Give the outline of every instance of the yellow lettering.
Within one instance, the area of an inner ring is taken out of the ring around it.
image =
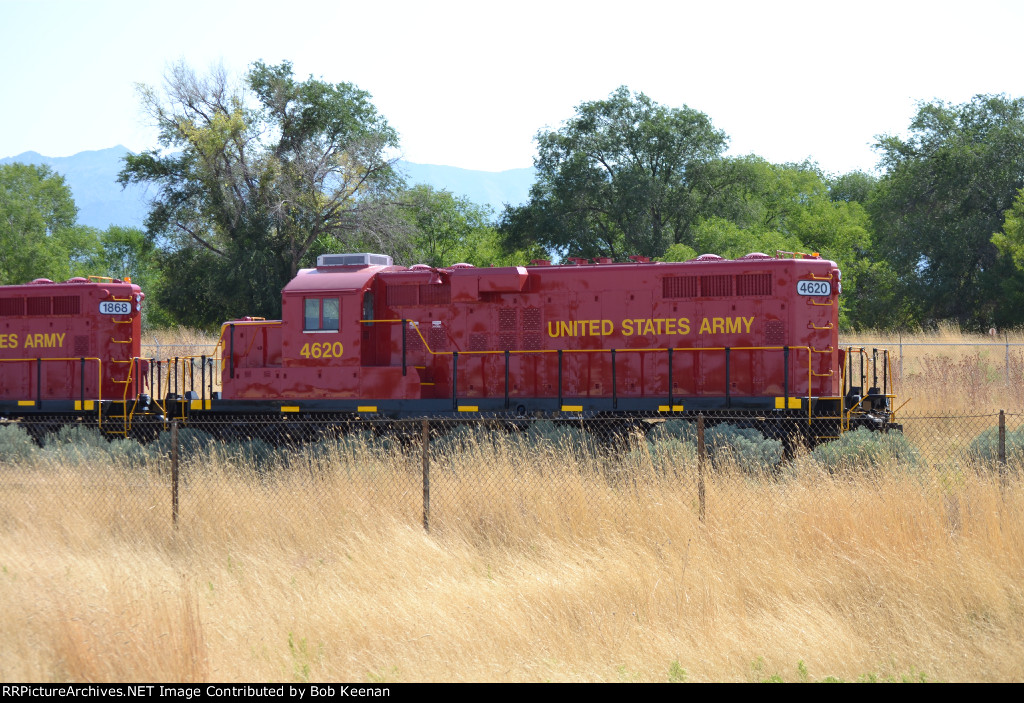
[[[753,316],[749,318],[741,318],[746,327],[746,331],[749,335],[752,323],[754,319]]]
[[[64,343],[65,333],[59,333],[57,334],[58,340],[58,346],[62,347]]]
[[[624,319],[622,322],[622,330],[624,336],[633,336],[633,328],[632,321],[628,319]]]
[[[645,336],[654,334],[654,327],[653,323],[651,319],[647,319],[643,321],[645,323],[644,327],[644,331],[643,333]]]
[[[0,349],[8,348],[7,341],[8,335],[4,334],[0,334]]]
[[[571,325],[564,321],[559,321],[559,336],[565,336],[563,337],[573,336],[573,333]]]
[[[27,348],[32,348],[34,346],[33,341],[33,336],[30,334],[28,334],[25,341],[24,348],[29,349]]]
[[[18,348],[18,334],[12,333],[10,336],[10,348]]]
[[[670,319],[665,320],[666,326],[666,331],[665,329],[666,334],[671,335],[676,334],[675,328],[676,326],[676,320]]]
[[[552,324],[553,324],[551,320],[548,320],[547,326],[549,337],[558,337],[557,328],[557,322],[555,327],[553,330]]]
[[[300,351],[300,356],[305,358],[309,358],[310,354],[309,349],[309,344],[307,343],[303,345]]]
[[[711,333],[711,327],[708,318],[702,318],[699,334]]]
[[[679,329],[679,334],[684,335],[689,334],[690,330],[688,318],[678,318],[677,322]]]
[[[741,318],[734,318],[730,317],[725,319],[726,331],[727,334],[738,334],[741,330]]]
[[[662,334],[662,324],[664,320],[659,318],[654,320],[657,334],[660,335]]]
[[[37,347],[46,347],[45,340],[45,335],[41,333],[34,334],[35,340],[34,345]]]
[[[724,333],[724,322],[723,318],[713,318],[713,329],[714,333]]]
[[[614,331],[614,327],[613,323],[609,320],[601,320],[601,332],[602,336],[611,335]]]

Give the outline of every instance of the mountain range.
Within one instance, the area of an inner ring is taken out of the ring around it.
[[[123,157],[132,152],[120,145],[106,149],[82,152],[68,157],[48,157],[32,151],[0,159],[0,164],[16,162],[49,166],[64,177],[79,209],[78,223],[102,229],[112,225],[142,227],[148,209],[147,202],[151,194],[147,188],[140,186],[121,187],[115,179],[123,166]],[[506,204],[523,204],[528,198],[529,188],[534,183],[535,172],[533,167],[494,172],[470,170],[450,166],[419,164],[400,160],[397,165],[409,185],[426,184],[438,190],[445,190],[491,208],[496,218]]]

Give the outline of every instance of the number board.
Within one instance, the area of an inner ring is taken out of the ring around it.
[[[100,314],[109,315],[130,315],[132,311],[132,305],[130,301],[121,302],[119,301],[104,301],[99,303],[99,310]]]
[[[832,292],[830,281],[807,280],[801,280],[797,282],[797,294],[804,296],[829,296]]]

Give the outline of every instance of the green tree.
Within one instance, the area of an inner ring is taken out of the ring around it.
[[[143,231],[132,227],[113,226],[99,233],[99,247],[90,260],[88,266],[93,273],[123,279],[128,278],[141,287],[147,297],[143,310],[143,325],[148,328],[169,326],[174,322],[169,313],[157,303],[164,279],[161,267],[161,252],[150,237]]]
[[[863,205],[854,198],[837,197],[831,184],[813,163],[787,164],[772,164],[758,157],[749,156],[735,159],[724,159],[715,166],[725,177],[718,181],[727,185],[716,193],[713,206],[718,214],[701,219],[692,229],[691,243],[673,245],[663,260],[684,260],[698,253],[712,253],[729,258],[737,258],[756,251],[773,254],[778,250],[787,251],[816,252],[838,263],[843,273],[842,322],[847,325],[861,324],[862,307],[857,307],[860,273],[870,270],[872,263],[864,258],[871,247],[871,221]]]
[[[837,176],[829,180],[829,194],[833,201],[857,202],[863,205],[868,202],[878,181],[876,177],[862,171],[855,171]]]
[[[948,319],[976,328],[1024,322],[1020,298],[1003,296],[1005,289],[1021,289],[1018,272],[992,241],[993,232],[999,232],[1020,188],[1024,185],[1024,100],[991,95],[976,97],[968,103],[953,105],[939,101],[920,105],[910,126],[909,137],[881,136],[877,144],[885,171],[868,202],[875,223],[877,256],[889,262],[899,286],[896,298],[919,315],[917,322],[927,323]]]
[[[0,166],[0,284],[21,284],[40,277],[61,280],[88,272],[85,264],[98,247],[95,231],[76,225],[77,209],[70,190],[62,177],[47,166],[13,163]]]
[[[401,216],[413,227],[412,238],[413,251],[407,263],[424,263],[438,267],[464,262],[479,266],[500,266],[527,265],[531,259],[542,259],[547,256],[539,246],[511,251],[503,250],[501,237],[491,222],[493,211],[489,207],[476,204],[464,197],[456,196],[446,190],[437,190],[428,185],[421,184],[404,191],[399,198]]]
[[[1024,268],[1024,187],[1017,192],[1010,208],[1004,212],[1004,218],[1001,230],[992,235],[992,243],[1003,253],[1009,256],[1019,268]]]
[[[538,177],[526,205],[506,208],[499,225],[507,247],[515,249],[536,243],[560,255],[625,257],[632,254],[660,256],[674,243],[690,243],[692,228],[706,212],[717,172],[712,165],[726,147],[726,134],[714,128],[708,116],[688,107],[668,108],[622,86],[604,100],[582,103],[560,130],[537,133],[538,156],[534,159]]]
[[[403,239],[406,231],[385,200],[399,182],[387,153],[398,144],[397,135],[371,103],[369,94],[348,83],[330,84],[318,79],[296,80],[288,61],[276,66],[255,62],[238,86],[220,68],[203,77],[181,62],[166,77],[166,94],[141,85],[142,105],[158,125],[160,148],[127,157],[119,179],[122,184],[143,183],[158,187],[146,224],[149,235],[165,249],[164,265],[175,272],[175,285],[162,288],[162,301],[176,316],[207,326],[227,317],[245,314],[276,316],[280,310],[279,292],[296,271],[325,250],[368,244],[379,251],[393,251],[392,238]]]
[[[474,204],[467,198],[456,196],[446,190],[437,190],[428,185],[419,184],[403,192],[399,198],[402,215],[414,229],[413,240],[414,251],[412,263],[425,263],[436,267],[447,266],[461,261],[471,241],[492,229],[489,221],[491,209]]]

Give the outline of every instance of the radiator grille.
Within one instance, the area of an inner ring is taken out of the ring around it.
[[[387,287],[387,304],[389,307],[404,306],[414,306],[418,304],[419,300],[419,285],[392,285]]]
[[[31,316],[36,315],[51,315],[51,297],[29,297],[27,300],[27,314]]]
[[[8,298],[6,299],[0,299],[0,316],[23,316],[25,313],[25,302],[24,298]]]
[[[772,292],[771,273],[765,273],[763,274],[744,274],[736,276],[736,291],[738,296],[770,296]]]
[[[80,296],[55,296],[53,299],[53,313],[56,315],[76,315],[80,314]]]
[[[450,286],[440,284],[436,285],[425,284],[419,286],[420,299],[421,305],[443,305],[451,303],[451,291]]]
[[[693,298],[697,297],[697,277],[690,276],[684,277],[667,277],[663,279],[663,298]]]
[[[701,297],[728,297],[733,295],[733,277],[728,275],[714,275],[712,276],[700,276]]]

